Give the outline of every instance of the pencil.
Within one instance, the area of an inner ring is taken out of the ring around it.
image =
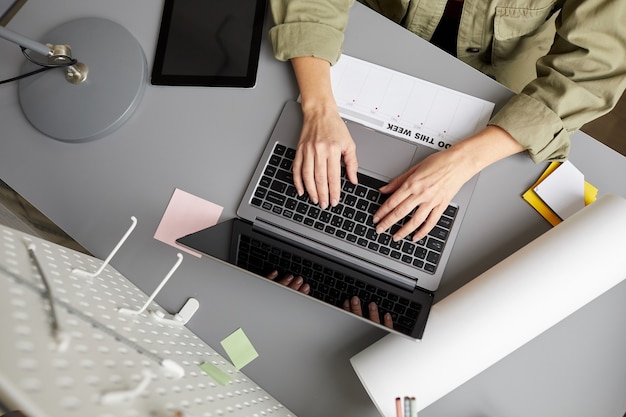
[[[395,401],[396,407],[396,417],[403,417],[402,404],[401,398],[400,397],[396,397]]]

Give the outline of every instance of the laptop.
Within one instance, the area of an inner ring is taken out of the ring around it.
[[[288,100],[282,111],[237,210],[237,218],[186,236],[176,241],[180,244],[263,277],[275,270],[282,274],[301,275],[311,288],[309,295],[327,306],[349,313],[343,306],[343,301],[357,295],[361,301],[364,313],[368,311],[366,305],[373,301],[378,305],[378,322],[383,323],[382,314],[391,313],[394,328],[377,323],[367,316],[361,318],[376,326],[412,339],[422,339],[435,291],[439,285],[477,180],[476,175],[461,188],[430,234],[419,242],[412,242],[410,237],[395,242],[391,239],[394,229],[377,235],[371,217],[386,197],[377,191],[379,187],[437,150],[407,139],[391,136],[349,120],[344,120],[356,144],[359,164],[358,185],[352,185],[343,174],[340,204],[322,210],[305,196],[298,196],[293,185],[291,166],[302,127],[302,114],[299,102]],[[404,220],[391,228],[399,228]]]

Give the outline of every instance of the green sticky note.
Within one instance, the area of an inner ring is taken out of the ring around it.
[[[242,368],[253,360],[259,356],[257,352],[241,328],[234,332],[228,337],[221,341],[221,344],[230,358],[234,366],[238,369]]]
[[[210,362],[205,362],[199,365],[200,369],[204,371],[208,375],[214,379],[215,381],[221,385],[226,385],[230,380],[229,375],[222,371]]]

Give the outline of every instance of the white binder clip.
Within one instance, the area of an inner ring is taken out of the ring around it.
[[[109,255],[105,260],[98,270],[94,273],[90,273],[81,269],[76,268],[72,270],[72,274],[73,274],[82,278],[94,278],[100,274],[109,263],[110,261],[117,252],[122,245],[126,240],[137,225],[137,220],[133,215],[131,218],[132,223],[130,227],[117,244]]]
[[[168,315],[163,312],[159,310],[151,311],[152,316],[155,320],[169,324],[180,325],[185,325],[193,316],[199,307],[199,303],[197,299],[193,298],[189,298],[179,312],[174,315]]]

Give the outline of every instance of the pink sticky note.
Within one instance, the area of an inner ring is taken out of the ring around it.
[[[154,238],[195,256],[202,257],[199,253],[177,244],[175,240],[187,235],[217,224],[220,216],[223,210],[223,207],[188,193],[176,188],[158,227],[155,233]]]

